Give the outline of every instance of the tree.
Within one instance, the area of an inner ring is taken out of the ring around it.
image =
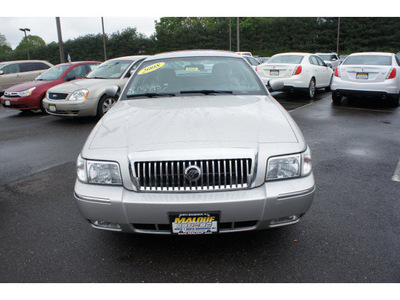
[[[5,55],[10,54],[12,52],[12,48],[11,48],[6,40],[6,37],[0,33],[0,57],[4,56]]]
[[[42,46],[46,46],[46,44],[44,40],[40,37],[35,35],[28,35],[26,38],[28,42],[29,49],[33,49],[33,48]],[[27,48],[25,37],[23,37],[21,41],[17,47],[16,46],[15,51],[26,51],[26,46]]]

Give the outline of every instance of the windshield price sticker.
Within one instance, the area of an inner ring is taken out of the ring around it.
[[[207,212],[203,213],[174,213],[170,215],[171,228],[172,234],[185,235],[209,234],[218,233],[219,213],[217,212]]]
[[[139,72],[138,74],[140,75],[149,73],[159,69],[165,65],[165,63],[163,62],[159,63],[157,63],[149,66],[145,68],[140,71]]]

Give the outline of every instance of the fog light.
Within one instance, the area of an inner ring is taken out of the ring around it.
[[[291,215],[291,216],[275,219],[270,222],[270,225],[279,225],[288,223],[292,223],[298,221],[300,217],[300,215]]]
[[[100,221],[91,221],[92,225],[98,228],[112,230],[121,230],[121,226],[120,228],[119,224],[110,222]]]

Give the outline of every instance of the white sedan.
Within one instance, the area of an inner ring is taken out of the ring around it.
[[[306,91],[308,99],[313,99],[315,94],[316,89],[321,88],[329,89],[333,73],[332,69],[327,66],[321,58],[316,55],[308,53],[281,53],[273,56],[265,63],[258,66],[257,71],[265,85],[269,85],[269,80],[276,79],[283,82],[284,86],[283,91],[293,92],[297,90]]]
[[[344,60],[343,64],[338,67],[335,72],[331,87],[332,93],[332,100],[334,104],[340,104],[343,96],[352,96],[375,97],[384,101],[389,100],[391,105],[395,107],[399,106],[400,78],[400,60],[392,53],[368,52],[363,53],[355,53],[350,55]]]

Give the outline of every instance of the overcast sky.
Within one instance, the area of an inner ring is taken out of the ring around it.
[[[43,0],[21,0],[17,1],[5,0],[1,3],[0,18],[0,33],[5,36],[7,41],[13,49],[21,42],[25,34],[18,28],[30,28],[30,34],[40,36],[47,44],[58,40],[55,17],[60,16],[63,42],[89,34],[102,34],[101,19],[103,15],[106,34],[111,34],[115,32],[124,30],[128,27],[136,27],[139,33],[149,36],[155,32],[155,23],[160,17],[175,16],[230,16],[235,17],[240,16],[326,16],[389,16],[400,17],[400,7],[398,0],[362,1],[337,0],[321,2],[320,0],[293,0],[277,1],[253,0],[249,2],[230,0],[203,0],[199,1],[181,0],[150,0],[146,1],[132,0],[114,0],[110,1],[78,0],[57,1]]]
[[[36,35],[42,38],[47,44],[58,40],[56,24],[56,17],[0,17],[0,33],[6,37],[7,41],[14,50],[24,37],[24,32],[18,30],[21,28],[28,28],[31,30],[26,34]],[[101,17],[60,17],[62,36],[63,41],[65,41],[89,34],[97,34],[102,33]],[[149,36],[155,32],[155,21],[160,20],[155,17],[104,17],[105,34],[111,34],[129,27],[136,27],[139,32]]]

